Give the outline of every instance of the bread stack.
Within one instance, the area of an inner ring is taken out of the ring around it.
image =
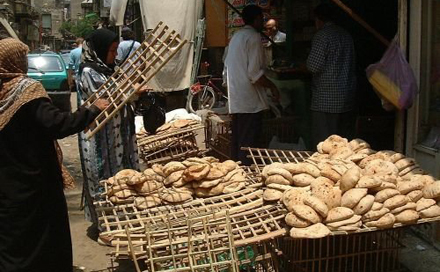
[[[308,238],[313,239],[325,237],[331,232],[326,226],[322,224],[323,218],[327,218],[328,210],[327,206],[323,201],[316,197],[309,195],[303,191],[295,191],[295,189],[290,189],[286,195],[286,200],[288,197],[287,203],[289,211],[285,218],[287,225],[291,226],[290,235],[295,238]]]
[[[217,158],[209,157],[199,158],[193,157],[181,162],[170,162],[163,166],[156,164],[141,173],[135,170],[126,169],[119,172],[113,177],[107,180],[108,188],[107,195],[110,201],[116,204],[130,203],[134,202],[137,208],[142,209],[149,208],[163,204],[179,204],[193,199],[193,196],[202,197],[207,197],[219,195],[225,193],[231,193],[245,188],[246,175],[245,171],[239,167],[237,163],[231,160],[220,163]]]
[[[318,238],[325,233],[323,226],[332,231],[357,231],[364,225],[368,227],[385,228],[392,227],[395,223],[410,224],[416,223],[420,218],[430,218],[440,216],[440,206],[436,204],[440,199],[440,181],[436,181],[432,176],[425,175],[414,160],[394,151],[381,151],[377,152],[371,149],[368,143],[360,139],[350,141],[337,135],[333,135],[318,145],[318,152],[314,154],[305,162],[297,163],[276,163],[266,166],[262,173],[267,188],[263,195],[265,201],[281,201],[289,212],[286,218],[286,223],[292,227],[291,237],[304,237],[306,232],[308,238]],[[323,203],[327,209],[328,215],[324,214]],[[308,230],[312,225],[316,233]]]

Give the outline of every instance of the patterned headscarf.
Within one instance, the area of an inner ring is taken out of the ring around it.
[[[0,131],[4,128],[21,106],[32,100],[42,97],[48,97],[46,92],[42,86],[38,82],[28,78],[26,75],[28,67],[27,60],[27,55],[29,48],[23,43],[18,40],[10,38],[0,40]]]
[[[48,98],[47,92],[39,82],[26,77],[28,66],[27,54],[29,50],[28,46],[16,39],[8,38],[0,41],[0,132],[5,127],[20,108],[27,103],[35,99],[44,97]],[[62,154],[61,149],[55,140],[54,143],[61,170],[64,185],[65,189],[74,187],[74,182],[73,178],[68,172],[66,168],[62,163]]]

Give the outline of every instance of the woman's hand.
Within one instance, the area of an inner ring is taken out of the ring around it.
[[[150,87],[146,85],[142,87],[137,90],[136,94],[139,95],[143,94],[144,93],[153,91],[154,90]]]
[[[110,103],[105,99],[99,99],[95,101],[94,105],[97,107],[102,111],[110,105]]]

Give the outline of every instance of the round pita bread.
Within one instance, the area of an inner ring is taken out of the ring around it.
[[[346,207],[351,209],[353,208],[359,203],[361,199],[367,195],[368,191],[367,189],[363,188],[354,188],[349,190],[342,195],[341,201],[341,205],[342,207]]]
[[[354,211],[348,208],[344,207],[337,207],[330,210],[329,211],[327,216],[325,219],[325,223],[330,223],[344,220],[350,218],[354,215]]]
[[[303,239],[317,239],[322,238],[327,236],[331,233],[329,229],[324,225],[322,223],[318,223],[304,228],[298,228],[292,227],[290,231],[290,235],[292,238]]]
[[[290,212],[286,215],[285,220],[287,224],[287,225],[291,227],[304,228],[309,226],[313,224],[312,223],[297,216],[294,213]]]
[[[326,218],[328,214],[328,208],[325,202],[324,202],[318,198],[313,196],[307,196],[303,201],[305,205],[307,205],[314,209],[321,217]]]

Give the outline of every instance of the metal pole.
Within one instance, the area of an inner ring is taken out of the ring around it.
[[[339,0],[332,0],[334,3],[347,13],[350,17],[361,25],[387,47],[390,45],[390,41],[389,41],[378,32],[374,29],[357,14],[343,3]]]

